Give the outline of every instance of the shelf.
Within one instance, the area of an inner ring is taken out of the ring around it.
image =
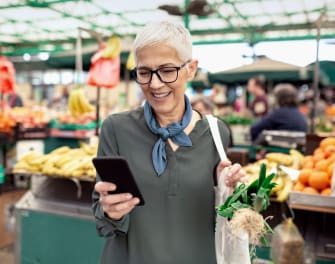
[[[29,177],[40,177],[45,179],[45,180],[49,179],[60,180],[70,181],[74,183],[76,187],[76,195],[77,199],[81,198],[83,193],[82,182],[92,183],[92,185],[95,181],[95,178],[85,175],[83,175],[79,177],[69,177],[58,175],[46,175],[42,173],[38,172],[33,173],[33,172],[18,171],[14,171],[13,174],[16,175],[24,176]]]
[[[291,192],[289,197],[289,201],[288,201],[291,208],[296,209],[319,212],[330,213],[335,214],[335,197],[333,196],[326,196],[318,195],[306,194],[299,192]]]

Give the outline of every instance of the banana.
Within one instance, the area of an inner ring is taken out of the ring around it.
[[[120,55],[121,51],[121,42],[120,38],[115,35],[112,35],[108,40],[104,49],[102,53],[102,57],[106,59],[109,59],[114,58]]]
[[[86,97],[85,97],[82,89],[78,89],[77,96],[78,104],[80,109],[80,113],[82,114],[90,112],[93,112],[95,109],[88,101]]]
[[[269,153],[265,156],[268,161],[273,162],[287,166],[291,166],[293,162],[293,160],[291,156],[287,154],[281,153]]]
[[[296,169],[300,169],[303,163],[304,158],[303,154],[302,154],[298,151],[294,149],[290,149],[290,151],[289,152],[293,159],[293,163],[292,167]]]
[[[29,166],[27,162],[23,161],[20,161],[16,163],[13,167],[14,172],[16,171],[25,170],[23,171],[28,170]]]
[[[45,155],[41,154],[41,156],[33,160],[31,160],[29,161],[29,165],[36,166],[43,166],[43,165],[48,159],[48,155]]]
[[[85,144],[84,142],[80,144],[80,148],[83,149],[84,152],[88,155],[96,155],[97,153],[97,146],[91,146],[86,143]]]
[[[85,111],[84,107],[83,109],[81,94],[82,89],[81,91],[81,89],[77,89],[75,94],[75,98],[74,102],[77,110],[77,115],[82,115]]]
[[[63,166],[69,162],[73,160],[73,156],[71,155],[62,155],[59,159],[54,162],[55,167],[58,167],[56,168],[62,169]]]
[[[271,195],[276,195],[277,197],[277,193],[278,193],[282,190],[285,185],[285,183],[283,178],[284,177],[277,174],[277,176],[273,179],[273,182],[277,183],[276,184],[276,185],[271,191]]]
[[[33,151],[29,151],[20,158],[20,161],[25,161],[29,163],[30,160],[33,160],[41,156],[41,153],[40,153]]]
[[[68,101],[68,105],[70,112],[73,116],[77,116],[79,112],[77,105],[77,100],[76,98],[77,94],[76,96],[77,91],[76,90],[72,90],[70,93]]]
[[[293,187],[293,183],[292,181],[289,177],[285,177],[285,186],[281,190],[277,192],[277,199],[279,202],[283,202],[287,200],[291,191]]]
[[[72,149],[68,146],[62,146],[60,147],[59,147],[55,149],[48,154],[50,155],[49,158],[52,155],[60,155],[60,154],[62,155],[71,150]]]

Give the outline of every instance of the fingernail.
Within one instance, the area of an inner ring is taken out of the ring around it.
[[[130,194],[126,194],[126,199],[131,199],[132,197],[132,195]]]
[[[136,197],[134,203],[137,204],[141,201],[137,198]]]

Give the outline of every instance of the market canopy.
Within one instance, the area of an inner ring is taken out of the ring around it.
[[[319,64],[319,73],[320,71],[319,78],[319,82],[324,86],[335,86],[335,62],[333,61],[320,61]],[[314,72],[315,63],[311,63],[311,64],[307,66],[307,67],[311,73],[315,73]]]
[[[278,82],[296,82],[311,81],[312,79],[311,69],[307,67],[301,67],[294,65],[274,60],[264,56],[258,58],[251,64],[246,65],[232,69],[216,73],[209,73],[208,76],[209,82],[212,84],[217,83],[228,84],[241,83],[245,83],[252,77],[256,75],[263,75],[267,81]]]
[[[115,34],[121,37],[123,49],[127,50],[135,35],[144,24],[164,19],[182,22],[192,32],[194,43],[219,43],[246,42],[252,44],[266,40],[316,39],[318,24],[321,29],[321,38],[335,38],[335,0],[247,0],[232,0],[228,1],[210,0],[156,0],[134,1],[129,0],[119,1],[97,0],[0,0],[0,44],[2,48],[2,53],[7,56],[21,56],[26,53],[33,55],[42,52],[54,53],[61,51],[75,49],[75,44],[78,34],[78,28],[83,28],[99,32],[104,38]],[[97,42],[92,34],[84,33],[83,38],[83,45],[88,45]]]

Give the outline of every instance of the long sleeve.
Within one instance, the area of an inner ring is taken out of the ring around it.
[[[116,234],[123,234],[127,233],[129,226],[129,217],[128,215],[117,221],[111,219],[106,216],[99,201],[99,194],[93,190],[92,196],[93,202],[93,211],[96,222],[96,227],[99,235],[105,237],[110,237]],[[98,156],[113,156],[118,155],[118,151],[113,135],[113,130],[111,122],[108,118],[102,125],[99,141],[98,152]],[[101,181],[99,175],[97,175],[96,182]]]

